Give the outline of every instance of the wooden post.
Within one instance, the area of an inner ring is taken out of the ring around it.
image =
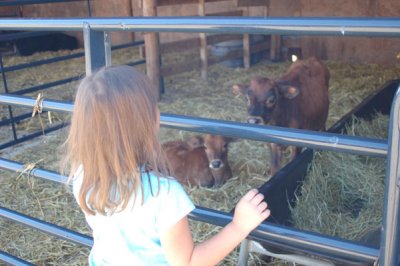
[[[201,33],[199,34],[200,42],[200,50],[201,70],[201,76],[203,80],[207,81],[208,77],[208,72],[207,74],[208,68],[208,62],[207,43],[206,35],[205,33]],[[198,13],[199,16],[205,16],[205,0],[199,0]]]
[[[250,60],[251,56],[250,45],[250,38],[249,34],[243,34],[243,60],[244,68],[249,68],[250,66],[251,61]],[[249,16],[249,7],[245,7],[247,8],[244,8],[243,16]]]
[[[279,61],[280,59],[281,41],[281,36],[279,35],[271,35],[270,44],[270,60],[273,61]],[[269,6],[266,6],[265,13],[266,16],[269,16]]]
[[[144,33],[145,48],[146,54],[146,66],[147,74],[150,79],[153,83],[155,87],[158,98],[160,100],[160,80],[161,76],[160,67],[160,61],[159,38],[159,34],[155,32],[149,33]],[[153,17],[157,16],[156,8],[156,0],[144,0],[143,3],[143,16],[149,16]]]

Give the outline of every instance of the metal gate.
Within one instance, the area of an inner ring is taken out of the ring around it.
[[[249,235],[249,239],[264,243],[284,245],[288,250],[297,249],[322,256],[337,257],[352,262],[374,263],[379,258],[379,265],[397,265],[399,261],[400,247],[399,190],[400,182],[398,170],[399,162],[399,118],[400,104],[398,87],[391,110],[388,143],[366,138],[348,136],[330,133],[314,132],[268,126],[262,126],[185,116],[161,114],[161,126],[195,132],[215,134],[239,138],[270,142],[286,145],[292,145],[356,154],[378,156],[387,156],[386,185],[383,224],[383,232],[380,249],[371,248],[323,236],[316,236],[291,228],[282,227],[265,222]],[[356,18],[291,18],[217,17],[196,17],[168,18],[149,17],[145,18],[98,18],[76,19],[0,19],[0,30],[55,31],[83,31],[87,74],[102,66],[111,64],[111,54],[109,32],[115,31],[171,32],[272,34],[297,35],[362,36],[400,37],[400,19]],[[73,231],[0,207],[0,216],[83,245],[92,246],[92,238]],[[232,221],[232,214],[204,208],[198,207],[191,213],[190,218],[200,221],[222,226]],[[0,94],[0,103],[31,108],[36,105],[36,101],[31,98],[9,94]],[[74,106],[70,103],[52,100],[43,100],[43,110],[63,112],[72,112]],[[32,169],[31,174],[37,177],[63,183],[67,179],[57,173],[40,169]],[[23,171],[23,164],[0,158],[0,168],[15,171]],[[30,264],[5,252],[0,252],[0,260],[14,264]]]

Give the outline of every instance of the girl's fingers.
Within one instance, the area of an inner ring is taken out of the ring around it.
[[[255,195],[251,201],[253,204],[257,205],[261,203],[264,199],[264,195],[260,193],[259,193]]]
[[[267,210],[268,204],[264,201],[262,202],[258,205],[258,209],[262,211],[264,211],[266,208]]]
[[[258,190],[256,189],[252,189],[246,193],[243,197],[243,199],[247,200],[248,201],[252,200],[258,193]]]

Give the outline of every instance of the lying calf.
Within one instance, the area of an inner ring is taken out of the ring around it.
[[[163,149],[169,161],[172,173],[178,181],[185,185],[210,187],[215,186],[219,186],[225,183],[232,175],[231,169],[228,162],[228,145],[231,139],[226,137],[215,135],[208,135],[197,136],[185,141],[171,141],[163,144]]]

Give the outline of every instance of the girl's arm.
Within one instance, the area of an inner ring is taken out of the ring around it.
[[[207,240],[195,246],[193,242],[192,235],[189,226],[188,219],[186,216],[165,232],[161,237],[161,243],[169,263],[174,266],[198,265],[202,266],[211,265],[216,265],[226,256],[256,227],[270,215],[270,210],[268,209],[263,195],[258,193],[256,189],[247,192],[237,204],[232,222],[227,225],[223,228],[218,233]]]

